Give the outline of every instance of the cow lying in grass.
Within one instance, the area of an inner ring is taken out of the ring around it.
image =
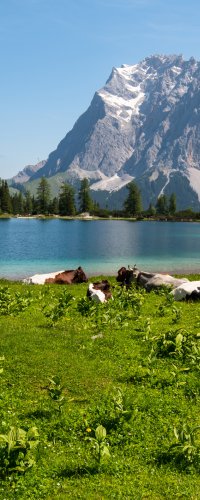
[[[99,281],[94,283],[90,283],[87,292],[87,297],[90,299],[96,301],[94,302],[99,302],[104,303],[102,302],[107,302],[108,299],[112,298],[111,287],[110,282],[109,284],[108,280],[102,280],[101,282]]]
[[[88,281],[86,276],[82,268],[79,266],[77,269],[73,270],[65,270],[63,271],[46,274],[37,274],[31,277],[24,280],[22,280],[26,283],[31,284],[49,284],[47,283],[64,284],[69,285],[71,284],[87,282]]]
[[[126,267],[122,267],[118,270],[118,274],[117,279],[116,277],[117,282],[121,283],[122,286],[126,286],[126,288],[128,288],[130,287],[132,283],[136,281],[135,278],[134,274],[133,269],[130,268],[126,269]]]
[[[87,278],[81,266],[80,266],[75,270],[67,270],[58,274],[53,278],[49,278],[45,280],[45,283],[65,284],[71,284],[87,282]]]
[[[200,281],[189,281],[188,283],[184,283],[175,288],[171,293],[173,294],[175,300],[178,301],[185,299],[186,300],[199,300],[200,298]]]
[[[186,278],[179,279],[167,274],[155,273],[151,273],[139,270],[135,265],[132,269],[129,265],[127,270],[125,267],[120,268],[118,272],[117,281],[120,282],[128,288],[134,281],[138,285],[142,286],[148,291],[156,288],[162,286],[168,286],[173,288],[173,289],[184,283],[188,283],[190,281]]]

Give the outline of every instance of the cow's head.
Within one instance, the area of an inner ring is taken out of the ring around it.
[[[74,276],[72,280],[73,283],[80,283],[87,282],[88,280],[82,268],[81,267],[80,265],[74,272]]]
[[[133,282],[137,282],[137,278],[140,273],[135,264],[134,267],[128,266],[128,270],[124,267],[120,268],[118,272],[118,275],[116,279],[120,283],[128,288],[130,287]]]
[[[140,270],[137,268],[136,263],[133,267],[129,265],[128,266],[128,270],[132,272],[133,279],[136,281],[140,273]]]
[[[93,283],[93,288],[97,289],[98,290],[107,291],[105,290],[110,290],[111,285],[110,284],[106,278],[105,280],[99,281]]]
[[[116,279],[119,282],[123,283],[125,279],[127,270],[126,267],[121,267],[118,271],[118,275]]]

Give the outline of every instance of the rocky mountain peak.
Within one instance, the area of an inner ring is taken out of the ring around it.
[[[27,165],[23,170],[19,171],[17,175],[15,175],[12,179],[13,182],[17,184],[21,184],[29,181],[30,178],[37,172],[43,168],[46,162],[46,160],[41,160],[43,161],[39,161],[37,164],[33,165]]]
[[[105,86],[96,92],[88,109],[76,122],[73,128],[60,143],[55,151],[50,154],[44,166],[32,175],[30,179],[36,179],[44,175],[48,178],[63,180],[76,185],[84,176],[90,180],[92,192],[96,198],[106,199],[119,197],[119,193],[131,179],[135,179],[141,189],[144,205],[155,201],[158,194],[176,192],[178,204],[182,208],[186,203],[193,207],[200,208],[200,83],[200,64],[192,57],[187,61],[180,55],[151,55],[138,63],[131,65],[126,64],[113,68]],[[124,197],[120,193],[120,200]]]

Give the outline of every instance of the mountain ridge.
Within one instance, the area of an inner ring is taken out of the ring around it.
[[[176,193],[179,208],[184,208],[186,200],[193,209],[200,209],[200,69],[200,63],[192,57],[187,61],[180,55],[153,55],[134,65],[123,64],[120,68],[113,68],[105,86],[96,92],[87,110],[78,118],[73,127],[60,142],[57,147],[49,156],[42,167],[33,173],[28,180],[29,185],[44,175],[48,179],[60,176],[60,181],[65,180],[76,187],[85,176],[89,179],[92,196],[97,198],[100,192],[104,193],[105,203],[109,206],[109,193],[114,193],[125,187],[133,178],[141,189],[144,207],[150,203],[154,203],[160,194],[174,192]]]

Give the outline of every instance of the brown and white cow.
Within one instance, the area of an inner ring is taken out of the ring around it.
[[[87,282],[88,281],[86,276],[82,268],[79,266],[77,269],[73,270],[64,270],[62,271],[44,274],[37,274],[28,278],[23,280],[24,283],[33,284],[49,284],[47,283],[63,284],[70,285],[70,284]]]
[[[75,270],[66,270],[57,274],[56,274],[54,278],[49,278],[45,279],[45,284],[51,283],[60,284],[71,284],[87,282],[87,278],[81,266],[80,266]]]
[[[111,287],[110,283],[105,279],[106,280],[99,281],[92,283],[90,283],[87,292],[87,297],[92,300],[103,303],[103,302],[107,302],[108,299],[112,298]]]

